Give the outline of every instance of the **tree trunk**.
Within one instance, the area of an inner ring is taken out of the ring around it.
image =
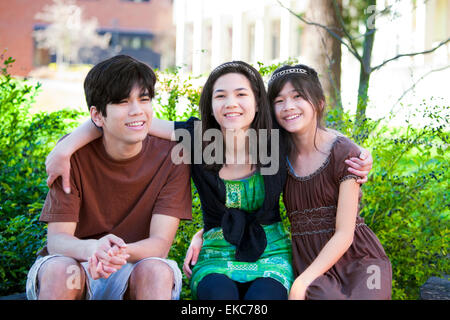
[[[356,125],[361,125],[366,117],[366,111],[368,100],[368,92],[370,76],[372,72],[371,64],[371,60],[373,48],[375,33],[375,15],[370,17],[371,25],[366,25],[366,32],[364,36],[362,61],[360,65],[360,76],[358,92],[358,96],[356,118]],[[375,6],[377,0],[369,0],[369,6]]]
[[[356,114],[356,123],[359,124],[363,122],[366,116],[365,115],[367,105],[368,101],[368,91],[369,83],[371,72],[367,72],[367,71],[363,64],[361,64],[360,71],[360,75],[358,91],[357,111]]]
[[[342,109],[340,93],[341,63],[341,43],[322,28],[306,24],[304,30],[303,53],[306,59],[305,64],[312,66],[319,74],[320,78],[329,107]],[[328,27],[338,35],[342,36],[340,29],[340,22],[336,13],[334,0],[310,0],[308,6],[305,18],[309,21],[317,22]],[[339,11],[342,7],[342,0],[335,0]]]

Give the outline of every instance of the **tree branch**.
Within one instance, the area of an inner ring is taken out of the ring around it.
[[[443,67],[431,70],[426,73],[420,77],[417,81],[413,83],[413,85],[403,92],[403,93],[394,104],[391,109],[391,113],[393,112],[395,107],[403,98],[408,92],[414,89],[419,82],[432,73],[442,71],[446,69],[450,68],[450,65],[448,65]]]
[[[447,38],[447,39],[441,42],[434,48],[427,50],[419,52],[403,54],[400,54],[392,58],[386,60],[377,66],[372,68],[372,72],[377,70],[386,64],[392,61],[402,57],[409,56],[414,56],[423,54],[427,54],[432,52],[436,50],[440,47],[446,44],[450,41],[450,38]]]
[[[336,39],[342,44],[347,47],[347,48],[350,52],[356,59],[362,63],[362,58],[357,51],[356,51],[337,34],[329,28],[328,27],[321,24],[309,21],[308,21],[299,15],[294,12],[289,8],[288,8],[282,4],[280,0],[277,0],[277,1],[281,7],[287,10],[292,14],[298,18],[298,19],[307,24],[310,25],[316,26],[326,30],[328,33]],[[349,39],[350,43],[352,42]]]

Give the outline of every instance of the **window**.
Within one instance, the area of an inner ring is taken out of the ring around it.
[[[136,50],[141,48],[142,46],[142,42],[140,37],[138,36],[134,36],[136,37],[132,37],[130,42],[130,46],[132,49],[136,49]]]
[[[55,55],[50,53],[50,50],[45,48],[39,48],[36,40],[33,36],[33,66],[42,66],[47,65],[52,62],[56,61]],[[45,29],[47,27],[44,25],[39,25],[41,24],[37,25],[34,25],[33,28],[34,31],[41,30]]]
[[[35,44],[33,56],[33,66],[42,66],[47,65],[52,62],[52,57],[48,49],[38,48],[36,46],[36,44]]]
[[[149,34],[143,34],[123,33],[119,32],[117,36],[118,40],[118,43],[122,48],[127,49],[139,50],[144,49],[152,49],[152,40],[153,36]]]

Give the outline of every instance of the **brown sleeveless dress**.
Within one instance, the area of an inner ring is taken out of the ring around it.
[[[296,277],[302,273],[314,260],[321,250],[334,234],[336,222],[336,213],[340,183],[346,179],[359,178],[350,173],[344,160],[353,157],[359,157],[360,149],[348,138],[340,136],[333,142],[330,153],[321,167],[309,176],[301,177],[297,176],[288,162],[288,175],[283,197],[291,226],[293,257],[293,265]],[[355,299],[359,300],[374,299],[391,299],[392,273],[391,264],[382,246],[377,237],[358,213],[353,243],[340,259],[323,275],[319,277],[311,283],[306,292],[306,299],[314,300],[335,299]]]

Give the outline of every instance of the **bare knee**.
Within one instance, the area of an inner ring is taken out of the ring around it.
[[[85,281],[85,276],[84,271],[80,264],[74,259],[67,257],[54,257],[45,262],[41,267],[38,274],[39,299],[81,299],[84,293]]]
[[[132,273],[138,278],[143,279],[147,278],[151,278],[156,281],[160,280],[162,281],[169,280],[173,280],[173,274],[172,270],[167,263],[157,260],[145,260],[136,265]]]
[[[130,297],[133,299],[171,299],[171,293],[174,283],[174,277],[172,269],[164,262],[157,260],[145,260],[136,265],[130,277]]]

